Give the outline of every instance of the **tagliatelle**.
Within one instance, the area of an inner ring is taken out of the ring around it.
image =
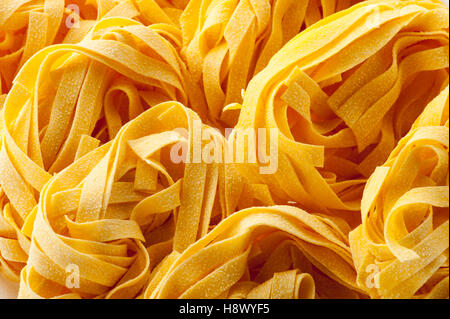
[[[416,118],[430,101],[448,84],[448,9],[437,3],[425,1],[367,1],[326,18],[308,28],[285,45],[270,61],[267,67],[251,80],[245,93],[239,122],[235,128],[234,143],[245,130],[263,128],[277,130],[279,143],[278,172],[272,175],[257,174],[257,165],[244,165],[241,172],[254,183],[266,183],[278,202],[294,201],[303,207],[319,210],[331,215],[336,211],[358,211],[364,183],[376,167],[386,160],[400,138],[406,134]]]
[[[237,284],[231,288],[232,292],[229,292],[228,298],[233,299],[241,299],[245,298],[252,299],[313,299],[315,296],[314,282],[312,278],[309,274],[299,274],[297,269],[288,271],[275,273],[272,278],[262,284],[258,285],[253,282],[244,282]]]
[[[183,54],[195,81],[203,88],[207,100],[209,113],[214,120],[220,120],[227,125],[235,125],[239,112],[224,107],[230,104],[242,102],[242,90],[246,88],[248,81],[266,66],[272,56],[286,43],[303,29],[313,24],[322,18],[328,16],[337,11],[345,9],[357,1],[323,0],[228,0],[221,1],[200,0],[191,0],[189,4],[181,17],[181,23],[183,34]]]
[[[413,126],[411,130],[399,143],[385,164],[377,168],[366,185],[362,203],[362,224],[350,234],[351,245],[358,273],[358,283],[363,290],[368,277],[375,270],[374,285],[367,290],[373,297],[394,298],[448,298],[448,275],[449,222],[448,218],[449,192],[448,180],[449,150],[448,104],[449,98],[448,87],[429,104]],[[368,265],[377,265],[373,270],[368,271]]]
[[[0,93],[6,93],[11,89],[13,79],[20,67],[35,53],[41,49],[52,44],[64,42],[69,43],[77,42],[84,37],[88,29],[95,23],[94,19],[109,15],[117,15],[133,17],[139,13],[135,10],[130,16],[130,10],[124,10],[125,1],[119,5],[123,8],[112,9],[120,2],[115,0],[102,0],[89,4],[84,1],[68,0],[4,0],[0,4]]]
[[[168,239],[173,238],[173,249],[181,251],[209,229],[210,219],[221,212],[212,209],[218,184],[218,164],[194,163],[175,165],[171,162],[171,145],[179,143],[186,143],[190,152],[184,155],[192,159],[194,124],[199,118],[195,113],[174,102],[161,104],[145,112],[121,128],[114,140],[88,153],[52,179],[43,189],[38,207],[33,217],[34,221],[28,264],[22,272],[20,297],[61,297],[69,293],[64,276],[67,266],[76,265],[80,275],[79,288],[71,291],[80,297],[134,298],[146,282],[151,261],[146,250],[154,252],[166,239],[160,241],[152,233],[172,229],[163,235]],[[188,137],[172,130],[181,128],[187,129]],[[218,133],[207,127],[200,127],[200,130],[209,130],[219,138]],[[209,174],[198,173],[205,169]],[[197,187],[202,184],[203,192]]]
[[[32,55],[45,47],[55,43],[76,43],[82,40],[97,21],[103,18],[114,17],[132,18],[146,25],[164,23],[175,26],[179,26],[179,19],[188,1],[182,0],[169,1],[141,0],[12,0],[5,0],[0,3],[0,94],[8,93],[12,86],[13,79],[19,69]]]
[[[188,76],[174,46],[178,45],[180,35],[177,29],[168,25],[156,25],[147,27],[136,21],[125,18],[105,18],[95,25],[79,44],[61,44],[45,48],[31,58],[19,72],[4,104],[0,127],[4,128],[0,183],[9,202],[11,206],[14,224],[20,229],[31,211],[36,206],[40,191],[54,172],[60,171],[72,163],[75,159],[98,145],[112,139],[126,122],[136,117],[146,109],[165,100],[179,100],[184,103],[194,100],[197,107],[202,103],[201,92],[190,86]],[[137,62],[129,57],[134,56]]]
[[[359,298],[448,298],[449,200],[449,98],[448,9],[437,0],[9,0],[0,1],[0,274],[20,283],[18,298],[88,299],[140,298],[294,299]]]
[[[326,296],[327,282],[336,287],[336,298],[351,294],[351,289],[357,289],[355,285],[355,273],[347,240],[339,234],[343,231],[336,226],[332,227],[325,220],[294,207],[283,206],[251,208],[236,213],[224,220],[210,232],[188,248],[181,254],[173,253],[164,259],[161,266],[151,273],[152,280],[144,293],[144,298],[224,298],[228,297],[255,298],[290,298],[295,297],[312,298],[316,296],[313,278],[320,284],[316,287],[318,296]]]
[[[60,171],[85,154],[115,137],[124,124],[146,110],[166,100],[178,100],[192,107],[203,118],[209,118],[203,107],[202,92],[191,83],[189,75],[177,53],[181,41],[179,29],[170,25],[158,24],[147,27],[136,21],[118,17],[101,19],[79,44],[61,44],[45,48],[32,57],[20,71],[9,94],[2,111],[1,127],[4,127],[2,160],[0,164],[3,203],[3,215],[10,211],[9,224],[19,232],[38,203],[39,194],[53,173]],[[220,183],[223,187],[221,207],[225,210],[219,219],[234,211],[240,200],[230,203],[229,197],[232,181]],[[231,168],[220,168],[220,175],[229,180],[229,176],[234,174]],[[22,239],[22,234],[12,235],[5,230],[0,236],[17,242],[17,235]],[[180,239],[179,250],[183,249],[197,237]],[[206,174],[205,167],[192,167],[192,174]],[[28,247],[16,245],[19,254],[28,253]],[[246,200],[259,197],[257,192],[248,196]],[[145,184],[136,187],[146,190],[150,186]],[[139,172],[145,175],[149,172],[139,170],[142,164],[138,164]],[[14,261],[3,256],[5,263]],[[208,230],[207,225],[203,225],[202,233]],[[29,239],[25,236],[24,240],[29,247]],[[269,198],[262,203],[272,203]],[[185,221],[191,224],[196,219]],[[20,268],[15,267],[17,276]],[[218,166],[213,174],[218,174]]]

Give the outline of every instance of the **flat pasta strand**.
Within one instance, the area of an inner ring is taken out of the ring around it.
[[[84,299],[449,299],[449,64],[448,7],[436,0],[4,0],[0,2],[0,274],[19,283],[18,298]]]
[[[427,298],[435,289],[448,289],[448,281],[439,282],[435,278],[448,278],[448,234],[449,230],[448,211],[449,198],[448,173],[448,106],[449,92],[448,87],[426,107],[409,132],[399,143],[383,166],[378,167],[370,178],[365,189],[361,208],[362,224],[350,233],[350,242],[358,272],[358,284],[372,296],[378,298]],[[376,285],[368,289],[365,284],[368,276],[373,274]],[[373,273],[368,273],[366,269],[377,270]],[[370,264],[377,267],[368,268]]]
[[[381,1],[371,1],[355,5],[349,9],[330,16],[311,26],[287,43],[270,61],[267,67],[251,80],[245,92],[240,117],[232,136],[231,143],[237,143],[241,132],[263,128],[276,130],[278,137],[278,171],[274,174],[258,174],[251,164],[242,165],[241,173],[249,179],[250,183],[267,184],[271,193],[278,203],[294,202],[305,208],[319,210],[327,214],[334,214],[338,211],[356,212],[360,210],[360,203],[365,182],[377,166],[382,165],[401,138],[406,134],[416,118],[426,106],[448,83],[448,9],[435,2]],[[433,16],[436,23],[431,26],[422,21],[422,15]],[[406,110],[416,114],[404,116]],[[263,167],[265,163],[255,163],[256,167]],[[246,147],[245,152],[251,154],[252,150]]]
[[[218,126],[235,125],[239,111],[226,108],[230,103],[242,103],[242,93],[251,78],[265,67],[274,54],[293,37],[306,27],[335,12],[346,8],[358,1],[274,0],[230,0],[222,1],[200,0],[194,0],[189,2],[181,17],[181,27],[183,34],[183,46],[182,55],[185,59],[194,80],[205,91],[209,116]]]

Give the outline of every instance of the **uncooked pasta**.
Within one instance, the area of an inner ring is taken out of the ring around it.
[[[0,275],[19,283],[18,298],[89,299],[443,299],[449,298],[449,9],[436,0],[0,0]]]

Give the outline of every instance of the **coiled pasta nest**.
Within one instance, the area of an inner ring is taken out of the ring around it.
[[[2,0],[0,10],[0,273],[20,283],[18,298],[230,298],[253,299],[372,298],[448,298],[449,174],[449,97],[448,8],[436,0],[189,0]]]

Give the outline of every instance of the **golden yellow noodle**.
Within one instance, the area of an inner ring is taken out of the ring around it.
[[[418,298],[440,299],[449,297],[449,30],[448,8],[437,0],[34,0],[0,0],[0,274],[20,282],[18,298],[209,298],[232,299]]]
[[[277,202],[293,201],[304,207],[331,214],[335,211],[358,211],[365,181],[378,165],[382,165],[401,137],[407,133],[415,119],[425,107],[448,83],[448,9],[438,3],[423,1],[368,1],[354,6],[349,9],[326,18],[311,26],[288,43],[272,58],[268,66],[251,80],[245,93],[240,118],[235,130],[235,137],[246,129],[271,128],[278,130],[279,150],[279,170],[273,175],[258,175],[255,166],[246,165],[242,171],[253,183],[267,183]]]
[[[233,214],[218,225],[205,236],[192,245],[181,254],[174,252],[167,256],[158,268],[151,273],[151,280],[144,294],[143,298],[223,298],[237,296],[252,298],[284,298],[298,296],[305,298],[315,298],[314,279],[318,278],[317,295],[326,295],[326,289],[330,286],[335,288],[335,298],[351,294],[350,289],[358,290],[355,282],[356,276],[345,232],[345,228],[341,228],[331,220],[288,206],[273,206],[247,209]]]
[[[92,3],[82,0],[5,0],[0,3],[0,94],[8,93],[12,86],[12,81],[18,70],[32,55],[45,47],[55,43],[75,43],[82,39],[95,22],[95,20],[104,17],[118,15],[131,18],[140,14],[129,0],[99,0]]]
[[[23,229],[26,234],[32,235],[28,262],[21,274],[20,297],[76,297],[134,298],[148,279],[150,266],[155,263],[154,253],[150,260],[148,250],[153,251],[167,244],[167,248],[158,250],[163,254],[173,246],[175,251],[181,251],[207,232],[212,218],[221,213],[219,205],[214,205],[219,184],[219,168],[217,163],[188,163],[178,166],[171,161],[171,145],[184,142],[188,147],[187,159],[193,157],[194,127],[199,118],[194,112],[175,102],[167,102],[159,105],[147,111],[129,123],[124,125],[114,139],[84,156],[52,179],[43,189],[38,206],[29,216]],[[66,269],[73,264],[79,267],[79,288],[71,290],[66,289]],[[204,126],[199,129],[208,132],[220,140],[220,134],[211,128]],[[185,127],[188,136],[173,131]]]
[[[415,123],[412,129],[399,143],[383,166],[378,167],[369,179],[365,189],[361,208],[362,224],[350,233],[351,246],[358,273],[358,284],[374,297],[393,298],[448,298],[449,285],[448,280],[449,216],[448,212],[449,202],[449,141],[448,112],[449,92],[448,87],[430,103]],[[374,285],[368,289],[365,283],[374,279]],[[370,269],[369,265],[377,265]]]
[[[228,125],[235,125],[238,113],[232,105],[224,109],[229,103],[242,103],[242,90],[246,88],[248,81],[266,66],[272,56],[286,43],[303,29],[328,16],[333,13],[347,8],[357,1],[350,0],[193,0],[189,4],[181,17],[181,23],[183,34],[183,54],[195,81],[203,88],[207,100],[209,113],[212,119]]]
[[[0,164],[0,181],[5,197],[2,206],[2,215],[15,228],[20,229],[29,214],[37,204],[41,190],[55,172],[59,172],[87,152],[112,139],[124,124],[149,108],[163,101],[176,100],[188,105],[193,101],[193,109],[202,104],[201,92],[190,84],[190,77],[178,55],[176,46],[180,43],[180,31],[171,25],[159,24],[147,27],[132,19],[115,17],[100,20],[79,44],[61,44],[44,48],[30,59],[19,72],[4,104],[0,121],[3,132],[3,155]],[[0,235],[17,241],[9,235]],[[26,252],[28,247],[22,247]]]

